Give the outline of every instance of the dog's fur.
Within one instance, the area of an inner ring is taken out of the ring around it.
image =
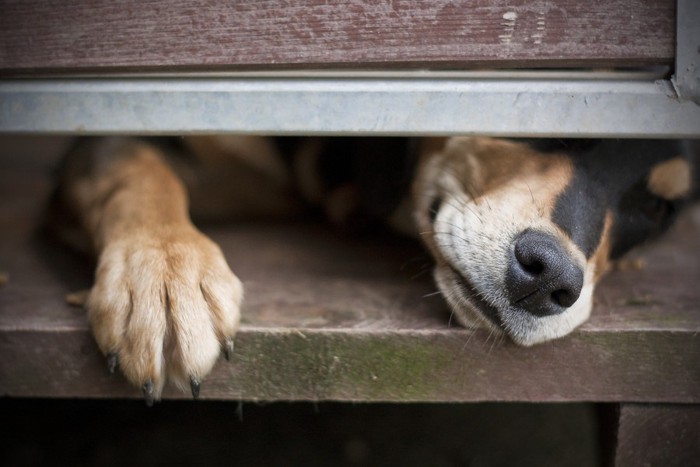
[[[276,139],[229,136],[178,139],[92,138],[80,140],[66,157],[57,198],[65,211],[63,232],[75,242],[90,246],[97,258],[95,281],[85,304],[96,341],[113,368],[117,363],[130,382],[143,387],[148,402],[158,398],[167,379],[198,393],[200,382],[211,369],[223,347],[228,356],[239,324],[242,285],[230,269],[220,249],[194,227],[189,214],[201,218],[291,216],[310,205],[319,206],[334,223],[381,220],[404,232],[421,236],[435,260],[434,278],[454,314],[464,326],[488,328],[526,346],[564,336],[586,320],[591,312],[593,288],[613,260],[635,245],[662,232],[695,189],[692,162],[678,142],[640,141],[507,140],[476,137],[426,138],[417,140],[366,138],[329,140],[296,138]]]

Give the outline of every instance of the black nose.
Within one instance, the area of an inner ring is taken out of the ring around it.
[[[506,285],[512,303],[517,307],[535,316],[547,316],[561,313],[574,304],[579,297],[583,284],[583,270],[574,264],[557,240],[551,235],[533,230],[525,230],[516,237],[506,276]]]

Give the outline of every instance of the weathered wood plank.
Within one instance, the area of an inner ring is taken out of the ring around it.
[[[236,343],[236,352],[232,364],[221,360],[202,386],[200,398],[266,401],[276,400],[434,402],[517,401],[542,402],[592,401],[612,402],[627,400],[646,402],[658,401],[698,403],[697,351],[671,358],[667,356],[683,348],[691,351],[698,346],[687,334],[672,335],[648,332],[627,333],[614,339],[607,333],[579,334],[555,344],[524,350],[506,344],[494,343],[481,333],[471,334],[462,330],[424,331],[376,331],[281,329],[263,329],[243,326]],[[3,330],[0,334],[0,395],[19,397],[142,397],[140,391],[128,385],[120,375],[111,375],[86,329],[55,329],[41,331]],[[188,394],[166,389],[165,398],[189,398]],[[635,356],[619,351],[630,347],[640,352]]]
[[[582,2],[575,0],[526,1],[487,0],[374,2],[369,0],[218,2],[211,0],[175,2],[120,0],[100,0],[87,3],[79,0],[27,1],[1,0],[0,5],[0,73],[45,72],[49,71],[206,70],[342,67],[376,68],[397,67],[427,67],[434,68],[594,66],[672,64],[674,55],[675,0],[597,0]]]
[[[661,466],[670,467],[681,467],[697,465],[700,457],[700,406],[670,405],[655,404],[651,405],[631,404],[623,404],[620,410],[617,446],[615,460],[615,467]]]
[[[212,226],[205,229],[220,245],[247,288],[243,325],[237,340],[234,362],[220,361],[202,388],[203,398],[271,400],[463,401],[593,401],[700,402],[700,308],[699,278],[700,211],[692,211],[667,240],[644,253],[650,266],[644,270],[613,273],[600,290],[592,319],[570,337],[525,350],[485,334],[449,326],[449,315],[439,296],[425,297],[435,290],[428,273],[415,277],[427,264],[419,246],[387,235],[360,237],[334,233],[321,226],[304,224]],[[89,333],[83,312],[63,303],[65,293],[90,285],[91,268],[58,245],[33,237],[41,205],[51,186],[46,164],[35,170],[27,153],[21,159],[0,158],[0,269],[9,272],[9,282],[0,289],[0,394],[18,396],[76,397],[139,397],[139,392],[129,387],[118,374],[110,377]],[[184,397],[169,390],[166,397]]]

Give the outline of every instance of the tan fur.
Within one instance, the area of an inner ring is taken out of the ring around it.
[[[594,268],[595,273],[594,278],[596,282],[607,272],[613,267],[610,260],[611,242],[611,235],[613,223],[613,215],[609,210],[606,214],[604,224],[603,231],[600,242],[589,262]]]
[[[210,371],[226,341],[234,336],[239,326],[239,308],[242,297],[242,285],[229,268],[219,248],[192,225],[188,216],[187,195],[181,182],[163,161],[159,153],[148,145],[117,140],[102,145],[91,160],[93,167],[90,173],[84,175],[77,169],[67,171],[65,198],[78,214],[85,229],[92,239],[98,259],[95,281],[86,302],[90,323],[98,345],[104,354],[117,354],[121,371],[137,387],[152,382],[156,399],[167,379],[185,388],[192,379],[199,381]]]
[[[267,180],[281,187],[290,187],[290,174],[282,162],[273,143],[268,139],[255,136],[234,135],[217,135],[215,136],[191,136],[184,138],[185,144],[197,154],[203,165],[221,167],[222,163],[221,158],[225,159],[224,163],[236,162],[264,175]]]
[[[293,192],[292,179],[272,144],[265,138],[246,136],[197,136],[185,138],[185,144],[196,153],[198,161],[195,169],[188,167],[182,169],[178,172],[186,183],[191,199],[190,211],[196,219],[211,220],[246,218],[280,218],[293,216],[299,213],[301,206],[298,199]]]
[[[666,200],[674,200],[682,198],[686,196],[690,193],[692,184],[692,170],[688,161],[680,157],[663,162],[655,166],[650,173],[648,181],[648,189],[654,194]]]

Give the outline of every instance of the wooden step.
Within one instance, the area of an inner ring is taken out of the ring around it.
[[[231,363],[221,359],[202,386],[201,398],[250,400],[455,401],[571,401],[700,402],[700,206],[691,210],[665,239],[639,254],[648,263],[645,269],[612,272],[598,290],[593,315],[587,323],[567,338],[525,349],[483,331],[466,330],[451,322],[449,313],[430,278],[428,257],[417,243],[386,233],[352,235],[339,233],[316,223],[250,224],[205,227],[205,231],[221,245],[231,265],[247,287],[242,324]],[[50,170],[53,160],[39,152],[18,157],[0,156],[0,270],[8,274],[6,283],[0,287],[0,395],[55,397],[140,397],[140,391],[129,386],[121,376],[108,374],[106,362],[93,341],[82,310],[65,304],[64,295],[90,286],[91,264],[59,244],[36,233],[51,186]],[[166,389],[165,398],[180,398],[188,395]]]

